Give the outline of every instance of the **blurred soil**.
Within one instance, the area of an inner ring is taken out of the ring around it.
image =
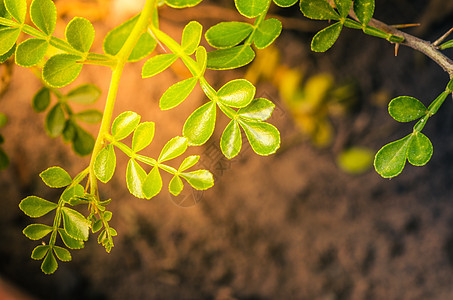
[[[112,198],[113,224],[118,233],[113,250],[108,255],[92,236],[82,251],[72,251],[73,262],[60,264],[57,273],[49,277],[40,272],[40,263],[30,259],[31,250],[38,244],[22,236],[21,230],[32,221],[17,208],[21,199],[33,193],[47,199],[57,199],[58,191],[46,189],[37,176],[41,171],[53,165],[60,165],[74,175],[88,164],[88,158],[77,157],[60,139],[53,140],[46,136],[43,126],[44,115],[34,113],[29,102],[40,84],[27,69],[15,67],[10,88],[0,99],[0,110],[8,115],[10,121],[2,131],[6,141],[4,146],[11,159],[11,166],[0,174],[1,205],[0,216],[0,276],[38,299],[309,299],[324,300],[359,299],[453,299],[453,161],[450,154],[453,150],[453,106],[449,100],[429,123],[425,132],[432,140],[435,151],[428,165],[421,168],[406,166],[404,173],[391,181],[380,178],[373,170],[358,176],[348,175],[336,166],[336,155],[348,145],[361,145],[377,150],[384,144],[406,135],[411,129],[410,125],[398,124],[389,117],[385,105],[372,100],[379,94],[415,96],[427,105],[442,91],[448,79],[436,64],[409,49],[401,48],[396,58],[392,44],[346,29],[337,43],[327,54],[310,53],[309,43],[314,31],[289,30],[276,41],[285,63],[313,75],[322,72],[330,72],[340,82],[347,79],[355,80],[360,91],[360,104],[345,116],[332,119],[336,132],[334,146],[320,150],[303,140],[280,99],[277,90],[268,82],[258,83],[257,96],[266,96],[276,103],[277,108],[271,120],[282,132],[282,149],[275,156],[259,157],[246,146],[238,158],[228,161],[220,156],[218,142],[227,120],[220,118],[213,140],[194,151],[203,155],[200,165],[214,172],[216,185],[206,192],[196,193],[187,188],[177,200],[164,191],[150,201],[136,199],[128,193],[124,178],[127,160],[118,153],[117,173],[112,182],[101,186],[102,198]],[[127,67],[121,86],[115,116],[125,110],[139,111],[143,120],[156,122],[156,137],[150,154],[156,154],[168,139],[181,133],[182,124],[190,112],[204,102],[200,88],[180,107],[163,113],[158,110],[158,100],[164,89],[184,76],[183,68],[165,72],[154,79],[141,80],[139,63]],[[377,1],[376,17],[388,23],[413,23],[423,19],[426,23],[416,30],[422,38],[434,40],[452,27],[453,9],[444,5],[440,18],[429,17],[426,8],[436,6],[429,1],[397,0]],[[85,67],[77,83],[94,82],[106,91],[110,75],[102,67]],[[161,25],[176,37],[189,18],[167,10]],[[209,73],[210,81],[218,88],[228,80],[242,76],[245,69],[232,72]],[[101,51],[101,37],[118,21],[111,18],[106,22],[95,22],[97,51]],[[295,8],[272,11],[289,19],[301,17]],[[216,20],[206,17],[200,21],[206,26],[213,25]],[[322,22],[306,25],[321,28]],[[103,100],[95,105],[102,110]]]

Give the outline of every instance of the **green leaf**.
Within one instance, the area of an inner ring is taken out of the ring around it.
[[[180,8],[191,7],[195,6],[203,0],[165,0],[165,3],[169,6],[175,8]]]
[[[341,152],[337,160],[339,167],[344,171],[350,174],[361,174],[371,168],[373,163],[374,153],[370,149],[362,147],[352,147]]]
[[[49,251],[50,247],[49,245],[40,245],[36,247],[32,250],[31,258],[35,260],[40,260],[44,258],[48,251]]]
[[[275,4],[281,7],[289,7],[293,5],[297,2],[299,1],[297,0],[273,0]]]
[[[53,229],[53,227],[41,224],[30,224],[23,230],[23,234],[27,237],[32,240],[37,240],[41,239],[50,233]]]
[[[10,15],[17,21],[22,24],[25,23],[25,19],[27,11],[27,4],[26,0],[3,0],[6,8]]]
[[[185,27],[183,31],[181,45],[183,49],[184,52],[189,55],[192,55],[198,47],[201,39],[202,31],[202,25],[196,21],[190,21]]]
[[[199,155],[193,155],[185,158],[183,162],[181,164],[178,170],[180,172],[182,172],[188,169],[193,166],[199,161],[200,157]]]
[[[66,249],[58,246],[54,246],[52,247],[55,254],[58,259],[65,262],[71,261],[72,259],[70,252]]]
[[[106,183],[111,179],[114,173],[116,166],[116,157],[113,145],[109,144],[107,147],[102,149],[97,156],[94,163],[94,172],[96,176],[101,182]]]
[[[154,137],[155,131],[155,123],[153,122],[146,122],[139,124],[135,130],[132,141],[132,149],[135,153],[140,151],[149,145],[152,141]]]
[[[270,2],[270,0],[235,0],[235,4],[238,11],[244,16],[248,18],[254,18],[260,15],[266,11],[269,6]]]
[[[215,25],[207,30],[205,34],[206,41],[212,46],[219,49],[230,48],[237,45],[246,39],[250,34],[253,30],[253,25],[243,22],[222,22]]]
[[[190,78],[186,79],[176,83],[169,87],[162,96],[160,100],[159,107],[160,105],[161,110],[167,110],[173,108],[177,106],[188,97],[193,90],[198,80],[195,76]]]
[[[352,0],[334,0],[335,6],[336,4],[337,9],[341,16],[341,17],[346,18],[349,14],[352,4]]]
[[[396,120],[400,122],[407,122],[415,120],[423,116],[427,113],[427,109],[420,101],[415,98],[407,96],[399,96],[401,97],[394,98],[389,104],[388,110],[390,115]]]
[[[0,55],[0,64],[4,63],[7,60],[15,53],[16,49],[16,44],[14,44],[12,48],[4,54],[2,55]]]
[[[40,217],[45,215],[58,207],[58,205],[54,203],[38,197],[36,196],[29,196],[21,201],[19,205],[19,208],[27,215],[34,218]]]
[[[147,175],[145,171],[143,169],[134,159],[130,159],[127,166],[126,174],[126,178],[127,186],[131,194],[138,198],[142,199],[146,198],[143,192],[142,187],[144,181]]]
[[[89,133],[80,127],[79,126],[75,126],[75,134],[73,140],[73,148],[75,152],[79,155],[83,156],[91,154],[92,151],[94,147],[95,141],[93,136]]]
[[[90,109],[88,110],[82,111],[74,115],[77,119],[83,122],[93,124],[99,123],[102,119],[103,115],[99,110],[94,109]]]
[[[453,39],[451,40],[450,40],[444,43],[439,46],[439,49],[442,50],[448,49],[453,47]]]
[[[446,91],[448,90],[450,94],[453,90],[453,78],[451,79],[450,80],[448,84],[447,83]]]
[[[3,149],[1,147],[0,150],[0,170],[2,170],[6,169],[9,165],[9,159],[7,155]]]
[[[42,271],[46,274],[50,274],[54,273],[57,269],[58,268],[58,264],[56,260],[52,251],[48,251],[46,256],[41,266]]]
[[[313,38],[311,45],[311,49],[316,52],[324,52],[331,48],[335,42],[338,38],[343,26],[344,25],[339,22],[336,23],[318,32]]]
[[[232,48],[226,49],[221,49],[210,52],[207,53],[208,60],[207,65],[208,69],[219,70],[224,70],[238,68],[246,65],[250,63],[255,57],[255,53],[249,45],[240,45]]]
[[[200,68],[200,73],[197,75],[200,77],[204,75],[207,65],[207,54],[206,49],[202,46],[201,46],[197,48],[196,53],[196,60]]]
[[[239,109],[237,113],[241,118],[250,120],[259,121],[263,121],[269,118],[274,110],[275,106],[272,102],[264,98],[257,98],[252,101],[249,105],[243,108]]]
[[[367,25],[371,19],[374,13],[375,5],[375,1],[373,0],[354,0],[353,5],[353,9],[356,15],[359,20],[363,25]]]
[[[147,60],[143,66],[142,71],[142,78],[148,78],[158,74],[159,73],[163,71],[169,67],[176,61],[178,57],[177,55],[172,53],[167,53],[169,54],[162,54],[154,56]]]
[[[415,166],[422,166],[426,164],[430,160],[433,153],[433,147],[431,142],[428,137],[426,137],[423,133],[419,132],[415,132],[412,134],[412,138],[409,145],[407,158],[410,163]]]
[[[131,33],[139,17],[139,14],[118,26],[108,33],[105,38],[103,44],[104,53],[114,56],[119,52],[124,44]],[[129,62],[137,61],[149,55],[155,48],[157,44],[156,40],[147,32],[144,32],[139,39],[132,52],[128,59]]]
[[[30,16],[32,21],[36,26],[39,29],[48,36],[52,35],[55,29],[57,17],[57,12],[55,4],[52,0],[35,0],[31,3],[30,10]]]
[[[85,217],[81,214],[73,209],[66,207],[62,207],[61,210],[63,219],[64,229],[69,236],[77,240],[82,241],[87,241],[89,236],[89,223]]]
[[[205,190],[213,186],[214,184],[214,180],[212,175],[209,171],[205,170],[198,170],[193,172],[185,173],[181,173],[180,176],[186,180],[191,186],[197,190]]]
[[[63,242],[68,248],[73,249],[82,249],[84,246],[84,242],[73,238],[66,233],[63,228],[59,228],[58,231]]]
[[[274,42],[276,38],[280,35],[282,29],[282,25],[280,21],[274,18],[270,18],[262,22],[258,28],[254,36],[254,40],[255,46],[259,49],[263,49],[267,47]]]
[[[265,156],[275,153],[280,146],[280,133],[273,125],[263,122],[239,120],[241,126],[246,134],[252,148],[256,153],[260,155]]]
[[[74,17],[68,24],[66,28],[65,35],[68,42],[73,48],[79,51],[84,53],[88,53],[94,41],[95,35],[95,31],[93,26],[90,21],[84,18],[80,17]]]
[[[166,143],[166,144],[163,148],[159,156],[158,161],[159,163],[170,160],[177,157],[181,155],[186,151],[188,146],[188,142],[187,138],[183,137],[175,137]]]
[[[15,60],[17,65],[24,67],[31,67],[39,63],[44,57],[48,48],[49,43],[45,40],[33,38],[29,38],[31,39],[26,40],[17,46]]]
[[[5,114],[0,112],[0,128],[4,127],[7,124],[8,120],[7,116]]]
[[[92,226],[92,232],[95,233],[102,229],[103,225],[103,223],[101,219],[97,219],[99,220],[96,220]]]
[[[183,136],[187,138],[189,142],[189,145],[196,145],[196,146],[204,144],[211,136],[213,132],[215,127],[216,115],[216,104],[213,102],[208,102],[193,112],[186,121],[183,128]]]
[[[111,130],[113,137],[117,140],[121,140],[125,138],[131,134],[135,130],[139,123],[141,118],[137,113],[131,111],[127,111],[120,114],[114,121],[112,125]]]
[[[237,156],[241,149],[242,145],[242,141],[240,129],[237,120],[232,120],[226,127],[222,135],[220,143],[221,150],[224,155],[229,159],[233,158],[233,157]]]
[[[67,203],[69,203],[76,197],[83,197],[85,193],[85,190],[83,186],[79,184],[77,184],[65,189],[60,198]]]
[[[0,55],[3,55],[7,53],[14,47],[17,40],[21,32],[22,31],[18,28],[1,28],[0,31],[0,40],[2,41],[0,44]]]
[[[82,60],[80,56],[69,54],[57,54],[49,59],[44,66],[43,71],[43,79],[52,87],[60,88],[69,84],[75,80],[78,76],[84,64],[78,62]]]
[[[105,211],[104,214],[104,218],[108,223],[112,218],[112,212],[108,211]]]
[[[63,137],[63,140],[66,142],[72,142],[74,139],[76,135],[76,125],[69,119],[68,119],[65,124],[65,127],[62,133]]]
[[[391,178],[396,176],[400,174],[404,168],[408,151],[408,147],[412,139],[412,135],[409,135],[401,139],[388,144],[381,148],[378,152],[375,157],[374,164],[376,170],[382,177],[387,178]]]
[[[42,112],[46,110],[49,107],[51,99],[50,96],[50,91],[47,87],[42,87],[34,96],[32,100],[32,105],[33,109],[37,112]]]
[[[66,96],[68,100],[76,103],[85,104],[92,104],[98,100],[101,94],[101,91],[96,85],[92,84],[83,84],[71,90]]]
[[[322,20],[339,20],[340,16],[333,8],[328,2],[328,0],[301,0],[300,3],[300,9],[304,16],[311,19]]]
[[[162,187],[162,179],[160,174],[159,169],[156,165],[146,177],[143,183],[142,189],[143,191],[143,195],[144,195],[146,199],[150,199],[155,196],[161,191]]]
[[[171,180],[169,184],[169,190],[172,195],[176,196],[180,194],[183,189],[184,185],[180,177],[176,175],[171,179]]]
[[[244,107],[251,103],[254,97],[256,90],[255,86],[248,81],[244,79],[237,79],[231,81],[227,83],[218,90],[217,94],[219,102],[225,105],[232,107],[239,108]]]
[[[51,167],[46,170],[40,173],[39,175],[43,181],[46,185],[52,188],[59,188],[67,186],[72,183],[72,179],[70,175],[63,169],[59,167]]]
[[[49,112],[46,117],[45,122],[45,127],[47,132],[50,137],[55,137],[59,136],[62,132],[65,126],[66,118],[61,104],[57,103]]]

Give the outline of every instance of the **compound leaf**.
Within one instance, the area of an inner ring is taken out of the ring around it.
[[[225,105],[232,107],[239,108],[247,106],[252,101],[255,94],[256,90],[255,86],[248,81],[244,79],[237,79],[231,81],[227,83],[218,90],[217,94],[219,102]]]
[[[0,31],[0,39],[3,43],[0,43],[0,55],[3,55],[7,53],[14,47],[17,40],[20,34],[21,30],[18,28],[1,28]]]
[[[53,250],[57,258],[61,261],[67,262],[72,260],[71,254],[70,253],[67,249],[57,246],[52,246]]]
[[[335,42],[338,38],[343,26],[344,25],[339,22],[336,23],[318,32],[313,38],[311,45],[311,49],[316,52],[324,52],[331,48]]]
[[[195,6],[203,0],[165,0],[165,3],[169,6],[175,8],[180,8],[191,7]]]
[[[99,110],[93,109],[88,109],[90,110],[85,110],[77,113],[74,115],[77,119],[83,122],[93,124],[99,123],[102,119],[103,115]]]
[[[281,7],[289,7],[293,5],[297,2],[299,1],[297,0],[273,0],[275,4]]]
[[[94,147],[95,141],[93,136],[89,133],[80,127],[81,126],[74,125],[75,133],[74,131],[73,144],[73,150],[78,154],[82,156],[83,156],[87,155],[91,153]]]
[[[180,176],[186,180],[191,186],[197,190],[205,190],[213,186],[214,184],[214,180],[212,175],[209,171],[205,170],[199,170],[195,171],[186,173],[181,173]]]
[[[262,22],[259,26],[254,36],[254,40],[255,46],[259,49],[263,49],[267,47],[274,42],[276,38],[280,35],[282,29],[282,25],[280,21],[274,18],[270,18]]]
[[[262,98],[255,99],[247,106],[238,110],[238,115],[242,118],[257,121],[263,121],[269,118],[274,110],[275,106],[272,102],[267,99]]]
[[[183,31],[181,45],[183,49],[186,54],[191,55],[194,53],[198,46],[200,42],[202,33],[202,25],[196,21],[190,21],[185,27]]]
[[[113,136],[116,140],[121,140],[125,138],[131,134],[135,130],[139,123],[141,118],[137,113],[131,111],[127,111],[120,114],[114,121],[111,128],[111,132]]]
[[[396,120],[400,122],[407,122],[415,120],[423,116],[427,113],[427,109],[420,101],[415,98],[408,96],[399,96],[401,97],[394,98],[389,104],[388,110],[390,115]]]
[[[4,0],[4,3],[7,10],[12,17],[17,21],[22,24],[25,23],[25,19],[27,10],[27,4],[26,0]]]
[[[155,130],[155,123],[153,122],[146,122],[139,124],[135,130],[132,141],[132,149],[134,152],[138,152],[145,148],[146,147],[152,142],[154,136]]]
[[[388,144],[382,147],[378,152],[375,157],[374,164],[376,170],[382,177],[387,178],[391,178],[396,176],[400,174],[404,168],[408,151],[408,147],[410,142],[412,138],[412,135],[409,135],[401,139]]]
[[[353,9],[356,15],[359,20],[363,25],[367,25],[371,19],[374,13],[375,5],[375,1],[373,0],[354,0],[353,5]]]
[[[50,274],[54,273],[57,269],[58,268],[58,264],[56,260],[52,251],[48,251],[43,262],[41,266],[42,271],[46,274]]]
[[[93,26],[90,21],[84,18],[80,17],[74,17],[68,24],[66,28],[65,35],[68,42],[73,48],[81,52],[85,53],[89,52],[90,49],[94,41],[95,35],[95,31]]]
[[[415,166],[422,166],[426,164],[430,159],[433,153],[433,147],[431,142],[428,137],[426,137],[423,133],[419,132],[414,132],[409,145],[407,158],[410,163]]]
[[[50,137],[56,137],[60,135],[64,129],[66,120],[65,114],[63,110],[61,103],[57,103],[49,112],[46,116],[45,123],[45,127],[47,132]]]
[[[48,251],[49,251],[50,247],[49,245],[40,245],[36,247],[32,250],[31,258],[35,260],[40,260],[44,258]]]
[[[300,9],[304,16],[311,19],[322,20],[339,20],[340,16],[333,8],[328,2],[328,0],[301,0],[300,3]]]
[[[116,157],[113,145],[109,143],[109,145],[101,150],[97,156],[94,163],[94,172],[96,176],[101,182],[106,183],[111,179],[114,173],[116,166]]]
[[[61,210],[63,218],[64,229],[69,236],[75,239],[80,241],[84,241],[88,240],[89,234],[89,223],[85,217],[80,213],[75,210],[68,207],[62,207]]]
[[[240,129],[237,120],[232,120],[226,127],[222,135],[220,143],[221,150],[224,155],[229,159],[234,157],[240,152],[242,145],[242,139]]]
[[[187,138],[190,145],[201,145],[205,143],[211,136],[213,132],[215,127],[216,115],[216,104],[213,102],[208,102],[193,112],[186,121],[183,128],[183,136]]]
[[[44,57],[48,48],[48,43],[46,40],[31,38],[26,40],[17,46],[15,59],[17,65],[24,67],[31,67],[39,63]]]
[[[142,189],[143,183],[147,175],[145,171],[143,169],[134,159],[130,159],[127,166],[126,174],[126,178],[127,186],[131,194],[138,198],[142,199],[146,198],[144,194]]]
[[[183,189],[184,185],[180,177],[176,175],[171,179],[171,180],[169,184],[169,190],[172,195],[176,196],[180,194]]]
[[[246,39],[250,34],[253,30],[253,25],[243,22],[238,22],[234,21],[232,22],[222,22],[215,25],[207,30],[205,34],[205,37],[208,43],[212,46],[219,49],[230,48],[237,45]]]
[[[161,191],[163,183],[162,184],[162,179],[160,174],[159,169],[156,165],[146,177],[143,183],[142,189],[144,195],[146,199],[150,199],[155,196]]]
[[[59,227],[58,231],[63,242],[68,248],[73,249],[82,249],[84,246],[84,242],[73,238],[66,233],[64,229],[60,228]]]
[[[67,94],[66,98],[70,101],[77,103],[84,104],[92,104],[98,100],[101,94],[101,91],[96,85],[92,84],[83,84],[73,89]]]
[[[263,122],[239,120],[241,126],[246,134],[252,148],[256,153],[260,155],[265,156],[275,153],[280,146],[280,133],[273,125]]]
[[[50,86],[58,88],[65,86],[69,84],[75,80],[78,76],[84,64],[78,62],[82,60],[82,57],[76,55],[68,54],[58,54],[53,56],[48,60],[44,66],[43,71],[43,78]]]
[[[169,54],[162,54],[154,56],[147,60],[143,66],[142,71],[142,78],[146,78],[154,76],[163,71],[169,67],[176,61],[178,57],[177,55],[172,53],[167,53]]]
[[[215,70],[224,70],[238,68],[248,64],[254,59],[255,53],[249,45],[240,45],[232,48],[226,49],[221,49],[209,52],[207,54],[208,61],[207,62],[207,68]]]
[[[40,173],[39,175],[43,181],[46,185],[52,188],[59,188],[67,186],[72,183],[72,179],[68,173],[63,169],[60,167],[51,167],[46,170]]]
[[[248,18],[254,18],[260,15],[265,12],[268,7],[270,3],[270,0],[235,0],[235,4],[238,11],[244,16]]]
[[[334,0],[335,6],[336,4],[337,9],[341,16],[341,17],[346,18],[349,14],[352,4],[352,0]]]
[[[163,148],[159,156],[158,161],[159,163],[170,160],[177,157],[181,155],[186,151],[188,146],[188,142],[187,138],[183,137],[175,137],[166,143],[166,144]]]
[[[41,239],[50,233],[53,229],[53,227],[42,224],[30,224],[23,230],[23,234],[27,237],[32,240],[37,240]]]
[[[47,87],[42,87],[34,96],[32,100],[32,105],[33,109],[37,112],[42,112],[46,110],[49,107],[51,99],[50,96],[50,91]]]
[[[57,17],[57,12],[55,4],[52,0],[35,0],[31,3],[30,10],[30,16],[32,21],[36,26],[39,29],[48,36],[52,35],[55,29]]]
[[[40,217],[44,215],[57,208],[59,206],[58,205],[54,203],[38,197],[36,196],[30,196],[24,199],[23,199],[19,205],[19,208],[27,215],[34,218]]]
[[[160,105],[161,110],[167,110],[173,108],[177,106],[187,98],[193,90],[198,80],[195,76],[190,78],[186,79],[176,83],[169,87],[162,96],[160,100],[159,107]]]

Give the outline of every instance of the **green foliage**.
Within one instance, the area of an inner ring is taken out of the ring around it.
[[[55,29],[57,18],[57,13],[55,5],[52,0],[36,0],[31,3],[30,8],[30,16],[32,21],[38,29],[48,36],[52,35]]]

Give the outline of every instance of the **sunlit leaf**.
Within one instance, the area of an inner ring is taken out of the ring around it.
[[[81,52],[85,53],[89,52],[90,49],[94,41],[95,35],[95,31],[93,26],[90,21],[84,18],[80,17],[74,17],[68,24],[66,28],[65,35],[68,42],[73,48]]]
[[[176,196],[180,194],[183,189],[184,185],[180,177],[175,175],[171,180],[169,184],[169,190],[172,195]]]
[[[42,87],[34,96],[32,100],[32,105],[33,109],[37,112],[42,112],[46,110],[49,107],[51,99],[50,96],[50,92],[48,88],[44,87]]]
[[[77,240],[84,241],[88,240],[89,234],[89,223],[85,217],[80,213],[68,207],[62,207],[61,210],[63,219],[64,229],[68,235]]]
[[[14,54],[16,50],[16,44],[14,44],[12,48],[2,55],[0,55],[0,64],[4,63],[7,60],[12,57],[13,53]]]
[[[297,2],[299,1],[297,0],[273,0],[275,4],[281,7],[289,7],[293,5]]]
[[[24,67],[31,67],[39,63],[44,57],[48,48],[48,42],[44,40],[40,39],[31,38],[26,40],[17,46],[15,59],[17,65]]]
[[[55,29],[57,17],[57,11],[54,2],[51,0],[35,0],[31,2],[30,11],[30,16],[32,21],[36,26],[39,29],[48,36],[52,35]]]
[[[101,182],[106,183],[111,179],[114,173],[116,166],[116,157],[113,145],[109,144],[109,145],[101,150],[97,156],[94,163],[94,172],[96,176]]]
[[[255,46],[259,49],[263,49],[267,47],[274,42],[276,38],[280,35],[282,29],[282,25],[280,21],[274,18],[270,18],[262,22],[258,28],[254,36],[254,42]]]
[[[235,22],[222,22],[215,25],[207,30],[205,34],[205,37],[208,43],[212,46],[219,49],[230,48],[237,45],[246,39],[250,34],[253,30],[253,25],[243,22]]]
[[[146,198],[143,192],[142,187],[144,181],[147,175],[145,171],[143,169],[134,159],[130,159],[127,166],[126,174],[126,178],[127,186],[131,194],[138,198],[142,199]]]
[[[186,121],[183,128],[183,136],[187,138],[189,142],[189,145],[200,145],[205,143],[211,136],[214,130],[216,117],[216,104],[213,102],[208,102],[193,112]]]
[[[58,268],[58,264],[56,260],[52,251],[48,251],[46,257],[45,257],[41,266],[41,270],[46,274],[50,274],[54,273],[57,269]]]
[[[155,123],[153,122],[145,122],[138,125],[134,132],[132,143],[132,149],[135,153],[140,151],[149,145],[152,141],[154,137],[155,129]]]
[[[131,111],[127,111],[120,114],[114,121],[112,125],[111,130],[113,137],[117,140],[121,140],[125,138],[131,134],[135,130],[139,123],[141,118],[137,113]]]
[[[301,0],[300,3],[300,9],[307,18],[319,20],[339,20],[340,16],[333,8],[328,2],[328,0]]]
[[[190,78],[186,79],[176,83],[169,87],[161,97],[159,105],[162,110],[167,110],[173,108],[177,106],[187,98],[193,90],[198,80],[195,76]]]
[[[16,42],[20,34],[21,30],[18,28],[10,28],[6,27],[0,29],[0,40],[2,41],[0,44],[0,55],[3,55],[10,51],[15,45]]]
[[[40,217],[44,215],[57,208],[59,206],[58,205],[54,203],[38,197],[36,196],[29,196],[21,201],[19,205],[19,208],[27,215],[34,218]]]
[[[374,13],[375,5],[375,1],[373,0],[354,0],[353,3],[353,9],[357,17],[361,23],[365,25],[368,24],[372,17]]]
[[[269,5],[271,0],[235,0],[235,4],[238,11],[244,16],[248,18],[254,18],[260,15],[265,12]]]
[[[427,109],[420,101],[415,98],[407,96],[399,96],[401,97],[394,98],[389,104],[388,110],[390,115],[396,120],[400,122],[407,122],[415,120],[422,117],[427,113]]]
[[[352,6],[352,0],[334,0],[334,2],[336,6],[338,11],[343,18],[347,17]]]
[[[242,141],[240,129],[236,120],[232,120],[226,127],[222,135],[220,143],[222,153],[229,159],[234,157],[240,152],[242,145]]]
[[[60,167],[50,167],[44,171],[39,174],[39,175],[45,184],[50,187],[55,188],[59,188],[64,187],[72,183],[72,179],[68,173],[63,169]]]
[[[41,239],[50,233],[53,229],[53,227],[47,225],[39,224],[30,224],[23,230],[23,234],[27,237],[32,240],[37,240]]]
[[[192,21],[186,25],[183,31],[181,45],[183,49],[186,54],[191,55],[194,53],[198,46],[200,42],[202,33],[202,25],[196,21]]]
[[[61,200],[66,201],[64,202],[70,203],[73,198],[76,197],[83,197],[85,193],[85,190],[83,186],[79,184],[75,184],[77,185],[74,185],[65,189],[61,196]]]
[[[179,156],[183,154],[186,150],[188,146],[188,142],[187,138],[183,137],[174,137],[168,142],[166,144],[163,148],[159,156],[158,161],[159,163],[170,160]]]
[[[35,260],[40,260],[44,258],[48,251],[49,251],[50,247],[49,245],[40,245],[36,247],[32,250],[31,258]]]
[[[207,53],[206,49],[202,46],[201,46],[197,48],[196,53],[196,59],[198,64],[200,68],[200,71],[199,76],[202,76],[205,72],[207,65]]]
[[[243,129],[249,141],[252,148],[256,153],[260,155],[265,156],[275,153],[280,146],[280,133],[273,125],[263,122],[239,120],[239,123]]]
[[[331,48],[335,42],[338,38],[343,26],[340,22],[338,22],[318,32],[313,38],[311,45],[311,49],[316,52],[324,52]]]
[[[169,6],[175,8],[180,8],[191,7],[195,6],[203,0],[165,0],[165,3]]]
[[[193,155],[185,158],[183,162],[181,164],[178,170],[180,172],[184,171],[188,169],[193,166],[199,161],[200,157],[199,155]]]
[[[374,164],[376,170],[381,176],[385,178],[389,178],[394,177],[400,174],[404,168],[408,151],[408,147],[411,141],[412,135],[409,135],[401,139],[388,144],[381,148],[378,152],[375,157]]]
[[[426,164],[431,158],[433,153],[433,147],[431,142],[428,137],[426,137],[423,133],[419,132],[414,132],[410,141],[408,151],[407,158],[409,162],[413,165],[418,166],[422,166]]]
[[[68,235],[62,228],[59,228],[58,231],[63,242],[68,248],[73,249],[82,249],[84,246],[84,242],[79,240],[77,240]]]
[[[240,45],[232,48],[215,50],[207,53],[208,60],[207,65],[208,69],[220,70],[224,70],[238,68],[246,65],[252,61],[255,57],[255,53],[250,46],[246,45]]]
[[[67,262],[67,261],[71,261],[72,259],[70,252],[66,249],[58,246],[52,246],[53,250],[56,256],[59,260]]]
[[[68,100],[76,103],[85,104],[92,104],[98,100],[101,94],[101,91],[96,85],[92,84],[83,84],[71,90],[66,96]]]
[[[239,108],[247,106],[253,99],[255,94],[256,90],[255,86],[248,81],[244,79],[237,79],[231,81],[227,83],[218,90],[217,94],[219,102],[225,105],[232,107]]]
[[[214,180],[212,175],[209,171],[205,170],[199,170],[195,171],[186,173],[181,173],[180,176],[186,180],[192,187],[198,190],[205,190],[213,186],[214,184]]]
[[[172,53],[167,53],[169,54],[162,54],[154,56],[147,60],[143,66],[142,71],[142,78],[146,78],[151,77],[158,74],[163,71],[169,67],[176,61],[178,57],[176,54]]]
[[[25,19],[27,10],[27,4],[26,0],[3,0],[4,3],[7,10],[12,17],[17,21],[22,24],[25,23]]]
[[[274,110],[275,106],[272,102],[264,98],[255,99],[247,106],[238,110],[238,115],[242,118],[258,121],[263,121],[269,118]]]
[[[44,66],[43,71],[43,78],[50,86],[58,88],[65,86],[69,84],[75,80],[78,76],[84,64],[78,62],[82,59],[80,56],[69,54],[57,54],[49,59]]]
[[[161,191],[163,183],[162,184],[162,179],[159,170],[159,168],[155,166],[146,177],[143,183],[142,189],[143,191],[143,195],[144,195],[146,199],[150,199],[155,196]]]

